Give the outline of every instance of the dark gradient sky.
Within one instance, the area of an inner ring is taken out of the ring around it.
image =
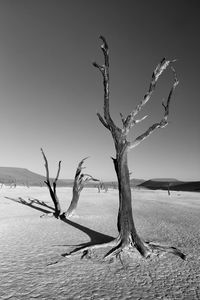
[[[55,175],[58,159],[63,161],[61,178],[72,178],[78,161],[85,156],[91,157],[86,164],[88,173],[105,180],[116,178],[110,156],[114,155],[114,148],[110,134],[99,122],[95,112],[102,112],[103,102],[102,76],[92,65],[92,61],[103,62],[98,37],[101,33],[106,37],[110,48],[111,104],[111,115],[119,123],[119,112],[129,113],[148,90],[151,76],[153,70],[163,56],[169,59],[178,58],[175,66],[180,83],[175,92],[171,105],[169,124],[166,128],[158,130],[129,154],[129,166],[135,178],[151,178],[166,177],[189,180],[200,180],[200,134],[200,101],[199,97],[200,79],[200,25],[198,1],[132,1],[61,0],[0,0],[0,103],[1,145],[0,166],[24,167],[41,174],[45,173],[40,148],[42,146],[49,160],[51,175]],[[138,125],[130,135],[130,140],[161,119],[163,112],[161,102],[167,96],[172,83],[172,74],[168,69],[161,77],[154,95],[139,116],[150,115],[147,119]]]

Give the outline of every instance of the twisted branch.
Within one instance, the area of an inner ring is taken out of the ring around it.
[[[124,121],[124,131],[125,131],[127,135],[131,127],[138,123],[138,120],[135,120],[135,116],[140,112],[143,107],[150,99],[152,95],[155,90],[156,86],[156,84],[159,78],[164,71],[171,63],[175,61],[175,60],[170,61],[163,58],[159,64],[157,66],[153,72],[149,88],[148,92],[144,95],[144,97],[136,107],[127,117]],[[145,118],[144,116],[143,120]]]
[[[82,166],[84,162],[88,157],[86,157],[79,162],[75,175],[73,187],[73,194],[71,202],[67,210],[67,211],[62,214],[62,217],[68,218],[72,216],[72,215],[75,211],[78,204],[80,194],[84,187],[86,183],[92,180],[94,181],[98,181],[100,180],[96,179],[90,175],[81,173],[84,168],[83,166]]]
[[[179,82],[174,68],[172,66],[171,68],[174,76],[174,80],[173,85],[170,91],[168,97],[167,102],[165,105],[163,101],[162,104],[163,108],[164,106],[164,115],[161,121],[152,125],[142,134],[136,138],[133,142],[129,144],[129,149],[131,149],[135,147],[139,144],[144,140],[152,133],[158,128],[164,128],[168,123],[168,119],[170,102],[174,91]]]
[[[82,171],[85,167],[82,166],[85,160],[89,158],[90,157],[87,157],[83,159],[79,162],[75,175],[74,182],[73,191],[77,190],[79,192],[81,191],[86,183],[90,181],[98,181],[100,180],[96,179],[92,176],[88,174],[85,174],[81,173]]]

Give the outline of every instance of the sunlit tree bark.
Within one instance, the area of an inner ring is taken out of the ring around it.
[[[84,161],[88,158],[84,158],[78,165],[75,175],[73,187],[73,191],[72,200],[68,209],[66,212],[64,212],[62,216],[67,218],[71,217],[74,213],[77,207],[80,195],[81,192],[86,184],[90,181],[98,181],[100,180],[96,179],[93,177],[91,175],[82,173],[83,165]]]

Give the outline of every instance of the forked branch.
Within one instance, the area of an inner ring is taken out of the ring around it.
[[[144,140],[152,133],[158,128],[163,128],[168,125],[169,108],[171,99],[174,91],[179,82],[178,81],[176,73],[174,68],[172,66],[171,68],[174,76],[174,80],[173,85],[168,96],[168,98],[166,103],[165,105],[163,101],[162,104],[163,108],[164,106],[164,115],[161,121],[152,125],[142,134],[136,138],[133,142],[129,144],[129,149],[131,149],[135,147],[139,144]]]
[[[135,116],[139,113],[144,106],[150,99],[152,95],[155,90],[157,81],[161,75],[171,63],[175,61],[175,60],[170,61],[163,58],[159,64],[157,66],[153,72],[150,84],[149,89],[148,91],[140,102],[136,107],[127,117],[123,122],[124,128],[127,134],[129,132],[130,128],[140,121],[140,120],[135,120]],[[146,118],[145,116],[143,119],[142,117],[141,121]]]
[[[104,63],[103,65],[99,65],[99,64],[95,62],[93,63],[94,67],[98,68],[101,73],[103,77],[104,95],[104,119],[98,112],[97,115],[100,121],[105,127],[111,131],[120,130],[115,124],[110,115],[109,100],[109,92],[110,94],[109,87],[109,50],[108,45],[105,38],[102,36],[100,36],[100,40],[101,39],[103,43],[102,42],[101,48],[103,52],[104,56]]]
[[[56,192],[57,181],[59,177],[61,166],[61,161],[59,161],[57,174],[56,177],[53,182],[53,188],[52,188],[50,180],[49,173],[48,161],[46,156],[42,148],[41,147],[41,152],[45,162],[46,176],[46,181],[44,181],[47,186],[48,187],[51,198],[54,204],[55,209],[55,213],[54,214],[57,219],[60,216],[61,210],[60,204]]]
[[[74,213],[78,204],[78,199],[79,201],[80,194],[87,182],[92,181],[98,181],[100,180],[96,179],[93,177],[91,175],[82,173],[83,168],[84,169],[83,165],[84,161],[89,157],[86,157],[79,162],[75,175],[73,187],[73,193],[72,200],[67,211],[62,214],[62,217],[67,217],[67,218],[71,217]]]
[[[97,115],[101,123],[109,130],[110,130],[115,140],[117,135],[122,133],[126,137],[132,127],[136,124],[144,120],[148,116],[145,116],[139,119],[135,119],[136,116],[150,99],[156,87],[156,84],[159,78],[169,65],[176,60],[167,60],[164,58],[162,59],[153,72],[148,92],[147,92],[143,98],[133,111],[125,118],[122,113],[120,113],[121,119],[123,125],[123,129],[118,128],[112,119],[110,115],[109,98],[109,51],[108,45],[106,40],[103,36],[99,36],[103,43],[102,43],[101,47],[104,55],[104,63],[105,64],[101,65],[95,62],[93,64],[101,73],[103,77],[104,95],[104,118],[98,112]],[[167,124],[167,120],[169,112],[169,108],[170,100],[174,90],[178,83],[175,71],[173,67],[170,68],[173,70],[174,76],[174,83],[169,95],[168,98],[167,104],[162,104],[165,109],[164,117],[161,121],[152,125],[147,131],[137,138],[135,140],[133,143],[131,143],[129,148],[133,148],[137,145],[147,137],[156,129],[165,127]]]
[[[80,193],[83,188],[87,182],[92,181],[98,181],[100,180],[96,179],[92,176],[91,175],[82,173],[82,170],[86,167],[83,167],[83,164],[86,159],[88,159],[88,157],[86,157],[79,162],[75,175],[73,189],[73,194],[76,191]]]

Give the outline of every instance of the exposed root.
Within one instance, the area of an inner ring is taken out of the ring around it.
[[[43,217],[47,218],[51,218],[55,217],[55,216],[53,212],[49,212],[49,213],[42,214],[40,217],[41,218],[45,218]]]
[[[109,259],[113,257],[114,257],[118,258],[123,250],[122,244],[121,240],[119,244],[118,244],[108,252],[104,255],[104,258]]]
[[[69,212],[65,211],[67,212],[63,212],[60,216],[61,219],[78,218],[80,217],[75,211]]]
[[[65,211],[67,212],[63,212],[60,217],[63,218],[67,218],[65,219],[72,217],[73,213],[74,212],[69,212]]]
[[[150,248],[152,252],[153,253],[157,255],[157,257],[160,253],[166,252],[171,253],[175,255],[180,257],[181,259],[186,260],[186,255],[181,252],[178,248],[171,246],[165,246],[157,244],[150,242],[146,242],[146,243]]]
[[[93,250],[108,247],[113,247],[104,255],[103,260],[113,261],[119,258],[123,266],[122,259],[122,254],[125,252],[130,255],[133,254],[134,250],[138,250],[142,257],[146,258],[150,258],[155,256],[159,256],[161,253],[165,253],[165,252],[174,254],[184,260],[186,259],[186,255],[185,255],[178,249],[174,247],[164,246],[150,242],[143,242],[144,246],[142,250],[135,243],[130,235],[128,243],[127,241],[123,241],[120,236],[110,242],[92,245],[81,245],[80,247],[76,248],[70,252],[62,255],[64,257],[69,257],[73,255],[76,255],[82,253],[81,258],[84,258],[91,259],[92,257]]]
[[[117,236],[117,238],[112,240],[112,241],[104,243],[97,244],[91,245],[85,244],[87,245],[81,245],[81,246],[74,249],[68,253],[64,254],[61,255],[64,257],[69,257],[73,255],[77,255],[81,253],[82,253],[81,259],[82,258],[91,258],[92,252],[93,250],[102,248],[107,247],[113,247],[117,245],[118,243],[119,238]]]

